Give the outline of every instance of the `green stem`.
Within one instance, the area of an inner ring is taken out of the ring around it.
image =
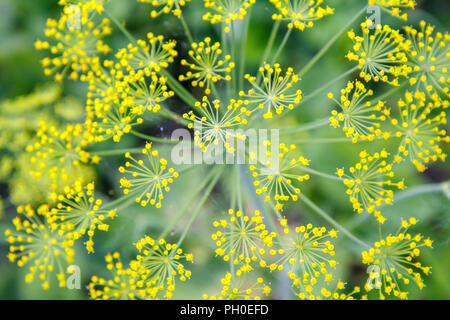
[[[118,21],[109,11],[105,9],[104,11],[105,13],[108,17],[119,29],[128,39],[131,42],[136,46],[138,46],[137,42],[135,39],[128,31],[123,25],[123,24]]]
[[[137,137],[150,141],[155,142],[170,144],[177,144],[180,142],[177,140],[173,140],[159,137],[155,137],[148,135],[132,130],[131,129],[131,133]]]
[[[167,78],[167,82],[169,86],[183,101],[189,105],[189,106],[194,107],[197,100],[195,98],[189,91],[185,89],[181,83],[174,78],[167,70],[163,69],[162,68],[161,73],[162,75]]]
[[[194,43],[194,41],[192,35],[188,26],[183,16],[183,14],[180,15],[180,20],[186,34],[188,40],[190,44]]]
[[[156,113],[166,118],[170,119],[179,124],[181,124],[186,126],[190,123],[188,121],[184,119],[178,114],[166,108],[162,109]]]
[[[356,243],[364,247],[370,247],[370,246],[355,236],[349,231],[344,227],[332,218],[324,211],[320,208],[313,202],[307,197],[304,194],[300,193],[299,198],[319,215],[326,220],[337,229],[347,236],[348,238],[352,240]]]
[[[310,168],[305,166],[300,166],[300,168],[304,171],[312,174],[315,175],[325,178],[329,179],[336,180],[340,181],[342,179],[337,176],[324,173]]]
[[[242,35],[241,44],[240,56],[239,75],[239,87],[238,85],[239,90],[243,90],[244,86],[244,75],[245,71],[246,53],[247,43],[248,33],[251,16],[252,7],[251,6],[246,17],[245,21],[244,30]]]
[[[277,60],[279,56],[284,48],[291,34],[293,29],[291,28],[289,28],[284,37],[274,56],[271,61],[273,65]]]
[[[90,152],[91,155],[102,156],[109,156],[126,155],[124,154],[128,152],[131,153],[140,153],[142,150],[142,148],[131,148],[129,149],[120,149],[108,150],[94,151]]]
[[[236,41],[235,28],[233,23],[231,23],[231,37],[232,35],[231,43],[232,61],[236,61],[237,56],[236,49]],[[236,68],[233,68],[232,71],[232,91],[235,96],[237,93],[237,81]]]
[[[269,37],[269,40],[265,49],[262,60],[260,64],[261,68],[267,61],[269,55],[272,49],[281,22],[280,20],[277,20],[273,25],[271,33]],[[262,73],[258,72],[256,80],[256,83],[260,83],[259,82],[261,78],[261,74]]]
[[[349,20],[350,21],[328,41],[322,48],[309,62],[309,63],[302,68],[299,73],[299,77],[303,77],[315,64],[328,50],[343,33],[365,12],[367,8],[367,6],[366,6],[360,10],[353,18]]]
[[[325,126],[330,124],[328,117],[323,119],[321,119],[308,123],[304,124],[294,128],[282,129],[280,131],[280,135],[282,136],[291,134],[296,133],[307,131]]]
[[[103,205],[102,209],[107,210],[113,209],[125,202],[128,203],[128,200],[131,200],[136,201],[133,198],[137,196],[140,193],[136,191],[128,194],[113,201],[108,203],[104,206]]]
[[[393,94],[397,92],[408,84],[408,81],[405,81],[405,82],[398,86],[394,87],[378,97],[377,97],[370,101],[373,104],[379,101],[381,101],[385,99]]]
[[[186,226],[184,231],[179,240],[177,243],[177,247],[179,247],[187,235],[193,223],[200,212],[204,204],[209,197],[212,191],[220,177],[223,171],[222,169],[213,179],[206,190],[205,189],[205,193],[203,196],[200,200],[198,204]]]

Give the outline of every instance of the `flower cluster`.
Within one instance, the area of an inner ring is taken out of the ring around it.
[[[212,10],[203,15],[203,20],[208,21],[212,24],[222,23],[224,26],[224,31],[228,33],[231,29],[232,23],[237,20],[243,20],[247,14],[249,9],[257,0],[205,0],[204,2],[205,8]]]

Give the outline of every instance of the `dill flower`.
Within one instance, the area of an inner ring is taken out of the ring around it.
[[[150,14],[152,18],[156,18],[162,14],[166,14],[173,13],[174,15],[175,16],[179,18],[181,16],[182,12],[181,8],[186,5],[186,3],[192,1],[190,0],[137,0],[138,2],[145,3],[150,3],[153,7],[157,7],[157,9],[153,9]]]
[[[425,286],[422,278],[422,274],[427,275],[431,273],[431,267],[422,265],[417,260],[421,252],[421,248],[426,247],[432,248],[432,240],[425,238],[420,234],[413,235],[408,232],[409,227],[414,225],[419,221],[412,217],[408,221],[402,219],[401,226],[394,235],[390,234],[384,239],[374,243],[374,247],[366,251],[362,252],[362,263],[369,265],[374,265],[380,268],[378,276],[379,295],[381,299],[385,298],[384,294],[393,295],[401,299],[407,299],[408,292],[401,289],[402,285],[407,285],[413,282],[421,289]],[[368,291],[373,288],[365,286]]]
[[[56,223],[58,223],[60,228],[66,231],[66,234],[69,239],[77,240],[87,234],[89,238],[85,243],[87,251],[90,253],[94,252],[93,244],[94,246],[93,238],[95,230],[108,231],[110,226],[104,222],[106,218],[112,219],[116,217],[116,211],[102,209],[102,200],[94,198],[94,182],[83,185],[79,180],[71,187],[66,186],[64,194],[57,197],[59,202],[56,207],[50,210],[50,219]]]
[[[229,153],[234,153],[236,149],[232,140],[235,139],[245,140],[245,136],[229,129],[247,124],[247,118],[252,114],[249,110],[239,102],[232,99],[227,107],[222,107],[220,100],[209,101],[208,97],[204,96],[201,101],[195,102],[195,110],[198,110],[198,114],[192,110],[184,114],[183,118],[192,122],[188,124],[188,129],[194,129],[194,143],[201,148],[203,152],[206,152],[211,144],[216,145],[223,144]]]
[[[404,27],[410,48],[407,52],[408,58],[408,65],[412,70],[410,74],[409,84],[416,87],[416,91],[424,91],[431,95],[435,93],[439,95],[443,94],[448,98],[450,93],[448,85],[450,81],[448,74],[448,70],[450,63],[450,52],[448,42],[450,38],[448,33],[443,34],[439,32],[434,33],[435,27],[428,24],[424,21],[420,21],[420,31],[410,26]]]
[[[288,21],[288,28],[290,29],[295,28],[302,31],[306,28],[311,28],[315,25],[313,21],[318,20],[326,16],[334,13],[334,10],[327,5],[326,7],[322,7],[323,0],[269,0],[277,9],[280,13],[272,15],[273,20],[277,20]]]
[[[192,43],[192,50],[189,51],[189,55],[193,61],[192,64],[184,59],[181,61],[181,65],[189,67],[190,71],[183,75],[178,76],[180,81],[190,80],[193,87],[205,88],[205,94],[209,95],[211,92],[211,86],[223,79],[223,80],[230,81],[232,76],[228,75],[235,66],[235,62],[230,61],[232,56],[228,55],[223,56],[223,52],[219,42],[212,44],[211,42],[211,38],[207,37],[201,43]]]
[[[300,289],[297,293],[297,297],[302,300],[308,299],[309,300],[354,300],[358,297],[354,297],[361,292],[360,287],[355,287],[348,293],[342,292],[346,289],[347,283],[342,281],[338,280],[335,286],[330,289],[326,286],[316,286],[307,287],[308,291]],[[363,295],[360,299],[366,300],[367,296]],[[297,286],[301,283],[297,280],[296,282]]]
[[[367,101],[369,97],[373,95],[373,91],[365,88],[364,84],[357,80],[348,82],[346,88],[341,90],[341,95],[340,100],[335,99],[332,93],[328,93],[328,97],[336,103],[340,110],[333,110],[332,115],[329,120],[332,126],[336,128],[343,124],[343,131],[347,137],[352,139],[355,144],[358,140],[366,141],[364,140],[372,141],[377,137],[389,138],[390,134],[381,130],[381,122],[385,121],[386,117],[385,113],[388,113],[384,101],[379,101],[374,105],[371,101]]]
[[[129,70],[143,70],[145,76],[150,76],[154,72],[158,72],[168,67],[170,63],[174,62],[174,58],[179,54],[175,49],[176,45],[176,41],[173,40],[165,41],[163,35],[155,35],[152,33],[147,33],[147,41],[141,40],[136,41],[138,46],[131,44],[126,48],[119,50],[115,56],[119,61],[120,65],[125,67]]]
[[[374,23],[370,20],[361,24],[363,36],[356,36],[354,31],[347,32],[349,37],[354,43],[353,51],[349,51],[346,57],[349,61],[357,61],[360,71],[360,77],[367,82],[371,80],[376,82],[381,81],[396,86],[398,85],[398,77],[402,76],[406,77],[408,74],[407,57],[405,52],[408,48],[405,40],[398,30],[395,30],[386,25],[385,26],[377,25],[372,33],[369,27]]]
[[[208,12],[203,15],[203,20],[210,22],[212,24],[223,23],[225,26],[224,31],[228,33],[231,29],[231,23],[238,19],[243,20],[247,14],[249,7],[254,4],[256,0],[204,0],[204,4],[206,9],[211,9],[212,13]]]
[[[446,129],[440,129],[439,126],[448,124],[445,111],[436,111],[441,109],[440,103],[437,104],[433,101],[429,100],[424,92],[417,91],[413,94],[407,91],[404,98],[398,101],[399,118],[391,118],[391,122],[397,130],[395,136],[402,139],[398,148],[398,152],[394,159],[396,163],[401,162],[404,158],[408,158],[415,166],[420,173],[427,169],[426,165],[437,160],[445,161],[447,156],[443,151],[439,145],[440,142],[450,143],[450,138],[446,133]]]
[[[255,181],[254,184],[257,194],[266,194],[265,201],[269,203],[272,199],[276,201],[275,210],[283,210],[283,203],[290,200],[297,201],[301,190],[292,183],[295,181],[302,182],[310,179],[309,174],[301,174],[298,172],[301,167],[309,165],[309,160],[301,156],[297,158],[292,157],[292,152],[296,149],[295,145],[286,146],[285,144],[280,144],[279,147],[278,159],[273,159],[269,146],[271,145],[270,141],[266,141],[265,145],[267,149],[267,160],[262,160],[254,155],[250,155],[251,161],[256,160],[258,164],[252,165],[249,168]]]
[[[191,274],[180,261],[184,260],[188,262],[193,262],[193,255],[188,253],[184,253],[182,249],[178,248],[176,244],[169,244],[163,239],[155,240],[148,236],[143,237],[135,245],[139,252],[135,260],[130,264],[131,269],[139,273],[139,277],[146,287],[151,289],[149,294],[151,298],[156,298],[160,292],[165,292],[164,297],[170,300],[173,296],[173,292],[175,289],[177,279],[183,282],[190,278]]]
[[[112,273],[112,279],[108,280],[97,276],[92,276],[88,288],[90,298],[98,300],[124,300],[147,299],[147,290],[139,280],[137,272],[134,271],[130,268],[123,265],[120,255],[117,251],[112,254],[105,255],[105,260],[107,264],[107,269]]]
[[[397,182],[391,181],[395,174],[392,170],[392,164],[387,161],[389,155],[384,148],[382,151],[370,154],[365,151],[361,151],[359,155],[360,161],[355,165],[349,168],[349,173],[345,173],[345,169],[337,169],[336,174],[343,179],[344,185],[348,188],[346,192],[349,195],[353,210],[360,214],[365,211],[375,216],[379,223],[384,223],[385,219],[382,215],[378,208],[384,203],[388,205],[392,204],[394,195],[392,188],[396,188],[401,190],[405,188],[403,180]]]
[[[54,126],[47,126],[46,122],[41,122],[40,127],[36,135],[37,141],[27,146],[26,150],[30,154],[30,162],[33,167],[31,174],[36,178],[40,179],[44,176],[49,177],[52,182],[51,189],[56,191],[61,183],[66,185],[72,183],[79,178],[83,176],[83,166],[93,162],[98,162],[99,158],[93,157],[85,150],[88,144],[84,137],[84,129],[81,124],[67,125],[63,130],[59,130]]]
[[[243,97],[245,104],[256,105],[256,106],[252,111],[265,109],[263,116],[265,119],[269,119],[273,117],[273,111],[279,115],[286,109],[292,110],[295,105],[299,104],[302,98],[302,90],[291,91],[293,87],[300,79],[294,72],[292,68],[288,68],[284,74],[279,64],[274,64],[273,66],[266,64],[258,70],[262,76],[263,82],[262,84],[258,84],[255,77],[249,75],[245,75],[245,78],[249,81],[253,88],[246,93],[242,90],[239,94],[240,97]]]
[[[254,281],[250,282],[251,285],[246,281],[247,273],[237,271],[234,275],[228,271],[226,274],[221,280],[222,288],[221,293],[217,295],[209,296],[206,294],[203,295],[203,299],[208,300],[260,300],[263,295],[267,296],[270,294],[271,290],[270,286],[264,284],[264,278],[259,277]]]
[[[142,154],[146,155],[146,160],[136,160],[130,153],[126,153],[125,157],[130,160],[125,163],[125,166],[120,166],[119,171],[127,175],[119,180],[125,195],[131,192],[137,194],[136,201],[144,207],[150,205],[160,208],[164,197],[164,193],[170,191],[170,184],[180,175],[172,168],[167,168],[167,160],[159,156],[158,150],[152,150],[152,143],[147,142],[145,148],[142,149]]]
[[[5,235],[7,241],[10,245],[8,256],[9,262],[16,262],[19,267],[29,266],[25,279],[26,284],[32,282],[36,276],[42,281],[42,286],[44,290],[50,289],[50,280],[56,272],[56,278],[60,287],[66,287],[66,282],[65,277],[66,267],[73,262],[74,255],[73,244],[73,240],[68,239],[62,231],[48,221],[48,206],[42,206],[36,211],[29,206],[19,206],[17,210],[19,216],[13,219],[13,223],[16,231],[6,230]]]
[[[369,0],[368,2],[369,6],[370,6],[374,5],[379,6],[385,11],[389,13],[393,16],[401,19],[405,21],[407,20],[407,13],[403,13],[401,8],[409,8],[414,9],[416,5],[417,4],[415,0]]]
[[[333,277],[331,268],[335,268],[337,262],[333,258],[335,254],[334,246],[330,240],[337,237],[337,233],[334,229],[328,230],[324,227],[313,227],[312,223],[305,226],[296,227],[294,231],[289,227],[286,219],[279,220],[283,230],[284,236],[280,235],[276,243],[278,249],[273,249],[269,251],[270,254],[278,257],[276,261],[268,266],[271,271],[277,270],[281,271],[287,269],[288,276],[293,281],[293,285],[298,287],[303,292],[311,293],[314,286],[322,275],[325,282],[331,282]]]
[[[264,248],[266,246],[270,248],[273,244],[273,238],[275,234],[271,233],[267,230],[259,211],[255,211],[253,216],[249,217],[240,211],[229,209],[229,219],[223,219],[213,222],[213,226],[220,229],[210,237],[216,242],[217,247],[216,254],[223,257],[224,261],[228,261],[232,258],[232,262],[236,265],[240,263],[248,264],[259,260],[262,267],[266,266],[266,262],[263,257],[266,252]]]
[[[62,81],[65,75],[69,73],[69,78],[76,80],[90,71],[98,69],[101,65],[100,61],[99,54],[107,54],[112,50],[102,40],[103,37],[111,34],[111,30],[108,19],[104,19],[98,24],[94,23],[93,12],[89,6],[83,6],[81,11],[80,28],[68,27],[68,22],[71,17],[70,14],[64,13],[58,21],[53,19],[48,19],[46,24],[45,35],[49,40],[47,41],[37,40],[35,46],[37,50],[49,50],[53,57],[47,57],[42,60],[42,65],[47,76],[53,75],[56,81]]]

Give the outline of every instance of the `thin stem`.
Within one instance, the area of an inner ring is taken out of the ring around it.
[[[231,43],[232,61],[236,61],[237,56],[236,49],[236,41],[235,28],[233,23],[231,23],[231,32],[232,36]],[[236,68],[233,68],[232,71],[232,88],[233,94],[236,94],[237,89]]]
[[[267,61],[269,55],[272,49],[278,30],[280,26],[281,21],[277,20],[273,25],[271,33],[269,37],[269,40],[265,49],[262,60],[260,64],[261,68]],[[260,83],[259,82],[261,78],[261,73],[258,72],[256,83]]]
[[[179,18],[182,25],[186,34],[188,40],[191,45],[194,41],[192,35],[188,26],[184,18],[182,13],[181,13]]]
[[[381,101],[385,99],[393,94],[397,92],[408,84],[408,81],[405,81],[405,82],[398,86],[394,87],[378,97],[377,97],[370,101],[373,104],[379,101]]]
[[[365,7],[360,10],[352,19],[350,19],[348,23],[329,40],[315,56],[311,59],[307,65],[306,65],[300,70],[299,75],[301,77],[305,75],[315,64],[328,50],[345,31],[366,11],[367,7],[366,5]]]
[[[137,42],[135,39],[128,31],[124,26],[124,25],[117,20],[109,11],[105,9],[104,11],[105,13],[108,17],[119,29],[128,39],[130,41],[135,45],[138,46]]]
[[[178,140],[174,140],[158,137],[156,137],[148,135],[132,130],[131,129],[131,133],[137,137],[142,138],[142,139],[151,141],[156,142],[170,144],[178,144],[179,142]]]
[[[140,153],[142,150],[142,148],[131,148],[129,149],[115,149],[111,150],[91,151],[90,153],[91,155],[102,156],[113,156],[124,155],[128,152],[131,154],[136,153]]]
[[[303,194],[301,194],[303,193],[299,194],[299,198],[303,200],[305,204],[307,204],[314,211],[319,215],[326,220],[344,234],[350,239],[354,241],[356,243],[364,247],[370,247],[370,246],[361,240],[359,239],[344,227],[332,218],[324,211],[320,208],[313,202],[307,197]]]
[[[170,119],[179,124],[181,124],[186,126],[190,123],[184,119],[178,114],[166,108],[159,110],[158,113],[158,114],[166,118]]]
[[[191,227],[196,218],[200,212],[204,204],[205,203],[216,184],[223,172],[223,170],[220,170],[220,171],[213,179],[206,190],[203,196],[200,200],[186,227],[177,244],[177,247],[179,247],[185,238]]]
[[[276,62],[278,58],[285,46],[292,32],[293,28],[289,28],[284,37],[274,56],[271,61],[272,61],[272,64]]]
[[[305,166],[300,166],[300,168],[304,171],[312,174],[315,175],[325,178],[329,179],[336,180],[340,181],[342,179],[337,176],[332,175],[321,172],[310,168]]]
[[[128,199],[129,200],[133,199],[135,201],[133,198],[137,196],[140,193],[137,191],[135,191],[128,194],[113,201],[108,203],[104,206],[103,205],[102,209],[107,210],[113,209],[125,202],[128,203]]]
[[[250,23],[252,7],[250,7],[244,23],[244,30],[242,35],[241,44],[240,54],[239,77],[239,87],[238,85],[239,90],[243,90],[244,84],[245,63],[246,61],[246,52],[247,44],[248,32]]]
[[[161,73],[162,75],[167,78],[167,82],[170,88],[185,102],[189,105],[189,106],[194,107],[197,100],[195,98],[189,91],[185,89],[183,85],[170,74],[167,70],[163,69],[162,68]]]
[[[282,129],[280,131],[280,135],[282,136],[291,134],[296,133],[307,131],[325,126],[330,124],[328,117],[323,119],[321,119],[304,124],[294,128]]]

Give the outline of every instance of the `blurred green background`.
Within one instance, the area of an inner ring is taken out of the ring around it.
[[[38,37],[42,38],[46,18],[58,18],[61,10],[56,0],[0,0],[0,109],[3,101],[32,93],[36,88],[52,81],[44,76],[39,62],[46,54],[35,50],[33,44]],[[199,168],[181,177],[173,187],[161,210],[134,206],[121,212],[108,233],[96,233],[96,253],[88,255],[82,247],[78,247],[76,262],[81,268],[84,286],[93,274],[108,276],[104,261],[104,254],[119,250],[125,263],[136,254],[132,244],[146,233],[156,237],[184,205],[193,185],[199,185],[208,168]],[[401,201],[383,211],[388,220],[383,227],[384,234],[395,231],[400,222],[400,218],[413,216],[421,220],[415,231],[431,237],[434,241],[434,250],[422,250],[422,263],[433,267],[433,272],[425,281],[427,286],[421,291],[410,285],[410,299],[450,299],[449,198],[440,191]],[[192,271],[192,280],[177,287],[175,298],[201,298],[202,293],[215,294],[220,288],[218,279],[226,272],[227,265],[214,256],[214,243],[210,239],[212,221],[224,213],[229,199],[227,189],[233,186],[223,181],[209,200],[184,243],[185,250],[194,253],[196,263],[189,267]],[[295,31],[280,59],[283,66],[291,66],[298,70],[367,2],[360,0],[335,0],[328,3],[337,9],[334,15],[317,22],[315,27],[302,33]],[[336,182],[315,178],[303,185],[303,192],[342,224],[370,243],[377,240],[377,225],[373,218],[365,219],[354,215],[346,197],[344,186]],[[174,17],[164,16],[154,20],[149,19],[150,6],[131,0],[112,0],[105,6],[121,21],[125,21],[130,32],[138,38],[150,32],[179,40],[181,52],[187,46],[181,26]],[[57,289],[54,285],[50,291],[43,291],[37,281],[30,285],[23,283],[25,272],[6,260],[7,246],[3,235],[0,239],[0,299],[48,299],[87,298],[86,290]],[[360,148],[378,148],[374,143],[368,146],[344,143],[331,145],[321,144],[299,144],[302,154],[311,160],[311,167],[330,174],[338,167],[352,165]],[[300,83],[305,94],[313,91],[353,66],[343,57],[352,43],[343,35]],[[268,1],[258,0],[253,13],[248,41],[248,71],[253,73],[262,56],[272,23],[270,18],[273,10]],[[367,277],[361,261],[360,249],[341,235],[336,245],[339,262],[338,276],[353,285],[363,286]],[[325,95],[330,91],[336,92],[350,79],[344,79],[272,126],[292,126],[328,116],[332,107]],[[422,1],[416,10],[409,13],[409,24],[417,24],[422,18],[435,25],[437,29],[444,32],[449,29],[449,0]],[[63,85],[58,109],[62,107],[65,121],[82,121],[82,110],[86,87],[82,84],[66,81]],[[98,176],[97,185],[105,198],[120,194],[118,168],[122,160],[118,158],[105,158],[96,168]],[[408,186],[443,182],[450,178],[449,164],[438,163],[423,174],[418,174],[412,166],[404,164],[398,175],[404,177]],[[195,39],[200,40],[207,36],[218,39],[218,29],[201,20],[204,9],[200,0],[192,0],[185,14]],[[0,195],[3,204],[0,233],[11,226],[10,221],[15,216],[15,205],[8,182],[14,174],[14,169],[8,171],[0,180]],[[294,222],[328,225],[307,208],[297,203],[287,208],[286,215]],[[168,136],[174,125],[162,119],[152,118],[139,131],[154,135]],[[290,298],[288,284],[282,279],[275,279],[276,274],[267,274],[273,285],[273,298]],[[296,137],[300,139],[342,136],[340,131],[325,127]],[[114,50],[127,44],[125,37],[114,28],[114,34],[105,40]],[[19,161],[16,155],[9,150],[0,148],[0,164],[7,158]],[[180,101],[174,100],[168,107],[181,114],[186,108]],[[403,24],[383,12],[382,23],[398,26]],[[128,137],[120,143],[120,149],[135,145],[141,141]],[[187,221],[182,221],[172,234],[172,239],[176,239]],[[253,197],[249,192],[246,196],[249,209],[254,209]],[[110,149],[118,147],[105,142],[99,149]],[[378,87],[375,92],[380,95],[387,87]],[[26,200],[27,187],[21,189]],[[17,137],[13,136],[9,142],[13,145]],[[281,27],[279,42],[284,32]]]

